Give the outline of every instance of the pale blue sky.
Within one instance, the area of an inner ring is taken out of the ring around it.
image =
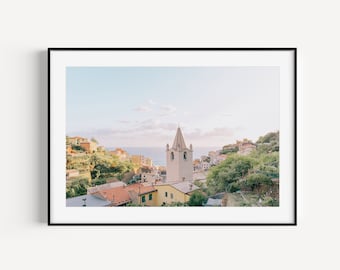
[[[67,67],[67,100],[66,133],[71,136],[78,135],[88,137],[94,137],[103,145],[107,147],[116,146],[163,146],[167,143],[172,144],[178,123],[181,127],[187,144],[191,143],[195,146],[222,146],[238,139],[248,138],[254,140],[267,132],[279,130],[279,67],[274,67]]]

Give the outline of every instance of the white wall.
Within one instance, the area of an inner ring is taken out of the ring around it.
[[[338,259],[340,234],[338,157],[339,150],[339,101],[340,85],[339,74],[340,52],[339,28],[340,22],[338,1],[297,1],[293,0],[275,1],[213,1],[83,1],[47,1],[37,0],[25,1],[1,0],[0,5],[0,80],[1,154],[0,239],[0,264],[2,269],[118,269],[123,266],[129,269],[157,269],[150,266],[157,264],[164,269],[285,269],[339,269],[340,264]],[[50,227],[46,226],[47,214],[47,82],[46,47],[112,47],[146,47],[171,46],[268,47],[298,47],[299,124],[298,189],[298,227],[159,228],[155,227],[137,228],[93,227]],[[164,248],[152,245],[157,239]],[[176,256],[167,257],[170,251],[175,251]],[[176,245],[176,251],[168,247]]]

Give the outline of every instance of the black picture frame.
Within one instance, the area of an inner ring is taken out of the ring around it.
[[[48,191],[48,225],[51,226],[297,226],[297,147],[296,145],[297,141],[297,48],[287,48],[283,47],[277,48],[258,48],[254,47],[250,48],[216,48],[210,47],[212,48],[48,48],[48,119]],[[53,190],[52,189],[52,171],[53,164],[52,162],[54,153],[52,151],[51,146],[54,142],[51,137],[53,130],[51,124],[53,120],[53,113],[51,104],[53,101],[52,87],[54,82],[52,78],[53,66],[52,68],[53,60],[52,53],[57,52],[82,52],[88,52],[136,51],[143,52],[147,52],[156,51],[160,52],[171,51],[179,51],[188,52],[193,51],[204,52],[208,51],[215,52],[219,51],[252,52],[288,52],[293,54],[293,63],[291,69],[293,80],[293,94],[294,104],[293,106],[294,112],[292,112],[294,116],[291,125],[291,131],[293,135],[292,155],[293,163],[292,173],[294,178],[293,180],[293,192],[292,196],[293,202],[293,207],[292,212],[293,220],[288,222],[251,222],[247,223],[239,222],[223,222],[219,223],[205,222],[194,223],[182,222],[167,223],[149,222],[134,223],[130,222],[105,223],[91,222],[65,222],[61,221],[55,222],[52,218],[52,213],[51,202]]]

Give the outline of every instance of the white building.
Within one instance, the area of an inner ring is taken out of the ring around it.
[[[208,162],[203,161],[202,163],[201,161],[201,169],[204,170],[208,170],[211,166],[212,165]]]
[[[159,173],[157,172],[159,171],[153,171],[150,173],[142,173],[141,176],[141,180],[142,182],[155,183],[158,181],[161,181],[162,179]]]
[[[171,148],[169,148],[169,144],[167,144],[166,149],[166,161],[167,169],[166,167],[167,177],[167,182],[189,181],[193,181],[193,151],[191,143],[189,148],[187,148],[180,128],[178,128],[173,144]]]

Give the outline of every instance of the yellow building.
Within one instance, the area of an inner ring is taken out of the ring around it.
[[[199,189],[200,188],[187,181],[182,181],[184,182],[173,183],[169,183],[159,184],[154,187],[157,189],[157,202],[156,202],[158,206],[167,205],[177,202],[181,203],[185,203],[189,201],[190,197],[191,194],[195,191]]]
[[[149,192],[142,194],[138,194],[138,201],[136,202],[138,205],[151,206],[158,206],[157,203],[157,191],[155,190],[151,191],[147,191]]]
[[[198,187],[186,181],[187,182],[167,183],[155,185],[137,183],[130,185],[115,183],[115,185],[111,184],[107,184],[93,188],[88,189],[88,193],[104,200],[110,201],[112,206],[123,206],[128,204],[146,206],[155,206],[170,205],[177,202],[181,203],[185,203],[189,201],[191,193],[199,189]]]

